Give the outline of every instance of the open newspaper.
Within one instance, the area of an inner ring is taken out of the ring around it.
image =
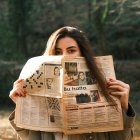
[[[108,102],[104,96],[98,85],[97,81],[91,74],[89,70],[83,57],[77,57],[51,56],[39,56],[29,60],[25,65],[21,73],[19,78],[25,80],[19,85],[29,94],[24,98],[18,97],[16,104],[15,123],[18,127],[34,130],[46,131],[51,132],[62,132],[66,134],[91,133],[89,132],[101,132],[122,130],[123,128],[122,111],[120,103],[117,98],[112,96],[115,102]],[[104,73],[105,77],[115,78],[115,74],[114,69],[112,55],[108,56],[102,56],[94,58],[100,70]]]

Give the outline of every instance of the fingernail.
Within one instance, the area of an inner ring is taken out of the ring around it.
[[[27,92],[28,91],[24,91],[25,95]]]
[[[19,83],[23,81],[25,80],[23,79],[22,79],[17,82]]]

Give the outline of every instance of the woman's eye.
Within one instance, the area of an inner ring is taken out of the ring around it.
[[[77,50],[68,50],[68,53],[73,53]]]
[[[61,51],[57,51],[56,50],[55,55],[61,55],[62,54]]]

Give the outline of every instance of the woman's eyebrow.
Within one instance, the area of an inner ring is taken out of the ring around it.
[[[61,48],[55,48],[55,50],[61,50]]]
[[[78,47],[75,46],[70,46],[66,48],[69,49],[73,49],[74,47],[74,49]],[[55,50],[63,50],[61,48],[57,47],[56,46]]]
[[[66,49],[73,49],[74,47],[74,49],[78,47],[75,46],[70,46]]]

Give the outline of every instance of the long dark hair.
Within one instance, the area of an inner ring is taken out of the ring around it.
[[[59,39],[67,37],[70,37],[74,39],[77,43],[79,47],[83,57],[85,57],[86,62],[88,67],[90,70],[91,76],[97,80],[102,91],[106,98],[107,99],[111,99],[112,102],[112,98],[107,94],[106,95],[107,91],[106,85],[106,79],[102,72],[99,70],[95,61],[95,60],[92,58],[96,56],[95,55],[93,52],[92,48],[89,41],[84,32],[76,28],[67,26],[65,27],[63,27],[54,32],[50,37],[47,43],[45,53],[44,51],[44,55],[55,55],[55,48]]]

